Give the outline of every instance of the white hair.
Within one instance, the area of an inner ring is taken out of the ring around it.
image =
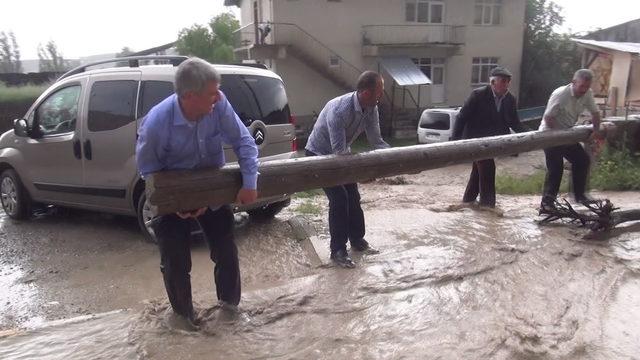
[[[180,64],[175,74],[175,91],[179,97],[184,96],[189,90],[198,93],[203,91],[209,82],[213,82],[220,83],[220,75],[211,64],[197,57],[191,57]]]
[[[592,81],[594,74],[592,70],[588,69],[579,69],[574,73],[573,80],[577,80],[580,79],[586,81]]]

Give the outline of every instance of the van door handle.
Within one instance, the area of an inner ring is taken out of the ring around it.
[[[91,144],[90,140],[86,140],[83,147],[84,149],[84,155],[87,160],[91,160],[92,159],[92,155]]]
[[[74,157],[77,159],[81,159],[82,154],[81,153],[81,145],[80,140],[77,139],[73,141],[73,149]]]

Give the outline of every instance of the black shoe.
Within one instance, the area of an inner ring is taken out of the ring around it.
[[[557,209],[554,202],[542,202],[540,205],[539,211],[539,215],[549,214],[553,213],[558,210]]]
[[[370,246],[370,245],[366,240],[362,239],[355,241],[351,241],[351,248],[356,251],[361,252],[365,254],[371,255],[374,254],[378,254],[381,252],[380,251]]]
[[[591,198],[587,196],[582,196],[580,197],[576,197],[576,202],[581,204],[586,207],[590,207],[589,206],[597,203],[599,201]]]
[[[337,252],[332,253],[330,257],[333,262],[339,266],[345,268],[355,268],[355,264],[352,260],[348,255],[347,251],[342,249],[340,250],[335,251]]]

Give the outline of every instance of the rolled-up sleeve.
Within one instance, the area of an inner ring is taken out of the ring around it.
[[[378,108],[376,106],[373,110],[372,114],[366,123],[365,128],[365,133],[368,141],[371,147],[375,149],[383,149],[391,146],[383,140],[380,129]]]
[[[159,122],[157,120],[155,113],[149,113],[140,126],[138,130],[138,138],[136,144],[136,163],[139,172],[143,178],[152,173],[160,171],[166,168],[166,164],[163,162],[165,149],[165,144],[166,139],[162,135]]]
[[[220,107],[220,116],[221,134],[223,141],[231,145],[238,159],[243,180],[243,188],[255,190],[257,188],[258,168],[258,150],[254,139],[239,118],[225,96],[223,95],[215,107]]]

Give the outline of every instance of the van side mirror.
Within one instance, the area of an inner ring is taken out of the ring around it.
[[[14,122],[13,126],[14,132],[17,136],[24,137],[25,137],[29,136],[28,129],[28,125],[25,119],[15,119]]]

